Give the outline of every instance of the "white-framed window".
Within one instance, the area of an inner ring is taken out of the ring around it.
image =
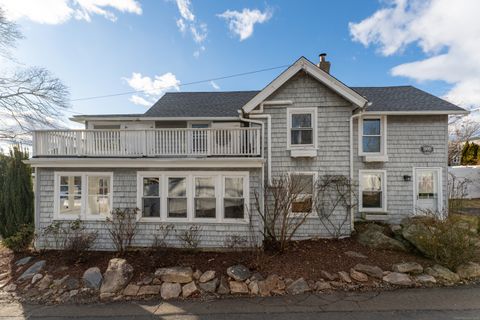
[[[105,219],[110,213],[112,209],[112,182],[113,172],[55,172],[54,177],[55,181],[54,186],[55,190],[54,209],[54,213],[55,219],[64,219],[66,220],[79,218],[85,220]]]
[[[145,171],[137,173],[137,206],[142,209],[138,219],[145,221],[198,222],[224,223],[244,223],[248,221],[247,207],[249,203],[249,173],[243,171],[225,172],[203,171],[184,171],[176,173],[171,171],[157,172]]]
[[[295,192],[299,192],[292,204],[291,211],[292,214],[302,214],[309,213],[313,212],[313,206],[314,186],[316,178],[316,173],[310,172],[291,172],[290,175],[290,182]]]
[[[359,155],[386,155],[386,116],[365,116],[359,119],[359,130],[358,134],[359,138]]]
[[[361,212],[387,212],[387,199],[386,180],[387,178],[385,170],[359,170],[359,207]]]
[[[287,108],[287,120],[288,124],[287,129],[287,146],[289,149],[302,148],[317,148],[317,108]]]

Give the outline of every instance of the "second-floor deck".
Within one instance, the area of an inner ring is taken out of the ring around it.
[[[261,157],[261,128],[243,127],[244,128],[188,128],[129,130],[41,130],[33,132],[33,157],[133,157],[164,157],[172,158],[195,157]]]

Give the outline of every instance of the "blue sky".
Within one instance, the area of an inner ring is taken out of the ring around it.
[[[82,7],[81,1],[51,0],[43,3],[63,3],[77,13],[63,16],[60,8],[58,20],[41,21],[40,10],[33,13],[9,0],[0,0],[0,5],[7,6],[7,13],[20,24],[25,37],[19,44],[15,52],[16,59],[27,65],[41,66],[50,70],[70,88],[72,99],[125,92],[140,88],[151,88],[149,95],[137,94],[142,100],[153,101],[165,91],[161,85],[179,84],[290,64],[302,55],[317,63],[319,52],[327,52],[332,65],[332,74],[350,86],[378,86],[411,84],[440,96],[447,95],[458,82],[452,79],[414,74],[408,70],[409,63],[415,63],[453,51],[446,40],[431,50],[423,44],[429,35],[406,36],[396,33],[384,34],[385,24],[398,20],[398,14],[415,14],[420,17],[431,14],[425,11],[430,9],[403,5],[403,0],[391,1],[363,0],[323,1],[198,1],[172,0],[142,1],[124,0],[134,7],[127,9],[113,6]],[[132,94],[114,97],[72,102],[72,113],[143,113],[148,107],[132,103]],[[242,90],[261,89],[282,70],[277,70],[202,84],[178,87],[182,91]],[[244,19],[247,12],[256,22],[250,35],[242,24],[235,29],[228,28],[232,19]],[[412,22],[406,18],[388,27],[401,29]],[[160,77],[160,82],[148,85],[156,76]],[[378,12],[386,14],[383,18],[375,17]],[[29,0],[15,0],[28,4]],[[399,45],[395,37],[403,39]],[[242,27],[244,40],[239,35]],[[197,32],[196,39],[190,28]],[[99,13],[96,7],[106,11]],[[50,7],[50,13],[57,9]],[[165,90],[177,90],[171,87]]]

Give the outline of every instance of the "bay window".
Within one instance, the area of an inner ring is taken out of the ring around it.
[[[386,172],[383,170],[360,170],[359,176],[360,184],[360,210],[366,212],[385,212],[386,210],[387,193],[386,192]]]

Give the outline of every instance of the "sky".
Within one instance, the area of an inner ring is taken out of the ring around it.
[[[480,0],[456,0],[454,6],[450,0],[341,0],[331,1],[285,0],[243,1],[173,0],[0,0],[0,4],[9,19],[18,23],[25,38],[19,42],[14,54],[17,64],[45,67],[64,82],[71,91],[72,107],[66,115],[112,113],[142,113],[167,91],[209,91],[260,90],[286,67],[247,75],[211,81],[206,80],[289,65],[302,55],[316,63],[319,53],[326,52],[334,76],[350,86],[369,86],[412,85],[468,108],[480,108],[480,19],[476,16],[480,10]],[[120,94],[112,97],[89,99],[110,94]]]

